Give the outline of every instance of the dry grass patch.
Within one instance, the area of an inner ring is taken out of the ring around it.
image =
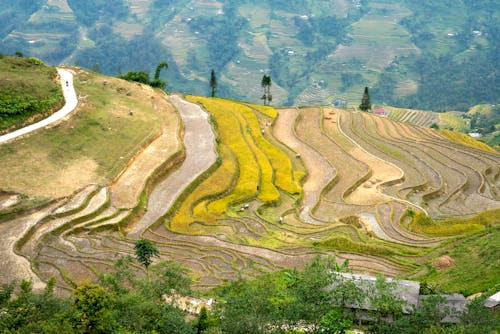
[[[0,184],[3,190],[30,194],[34,193],[38,196],[49,198],[68,196],[87,183],[107,183],[119,173],[138,150],[160,131],[160,122],[153,101],[162,99],[162,92],[156,92],[144,86],[113,78],[105,77],[95,73],[75,69],[75,82],[77,94],[81,97],[77,109],[70,118],[53,127],[38,131],[30,135],[0,146],[1,168]],[[61,185],[66,185],[62,190]]]

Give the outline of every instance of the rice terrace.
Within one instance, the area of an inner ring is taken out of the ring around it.
[[[73,74],[79,102],[76,110],[67,118],[51,127],[0,145],[0,230],[5,239],[1,246],[0,282],[31,277],[38,288],[54,276],[61,292],[67,291],[111,268],[117,257],[133,253],[133,242],[146,237],[158,246],[162,259],[174,260],[189,268],[196,289],[205,290],[240,277],[255,277],[262,273],[284,268],[300,268],[318,254],[334,256],[339,262],[347,259],[355,272],[416,279],[442,284],[445,289],[472,294],[496,284],[499,274],[498,250],[500,211],[500,153],[483,144],[412,122],[399,121],[350,108],[319,106],[279,108],[223,99],[169,94],[148,86],[102,75],[76,67],[67,67]],[[395,116],[431,123],[416,111],[406,116],[393,110]],[[492,248],[490,255],[474,253],[482,243]],[[445,255],[452,260],[446,268],[438,264]],[[471,259],[458,254],[466,246]]]

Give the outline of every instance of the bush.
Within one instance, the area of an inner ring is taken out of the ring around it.
[[[40,58],[31,57],[27,59],[31,64],[38,65],[45,65],[42,60],[38,59]]]

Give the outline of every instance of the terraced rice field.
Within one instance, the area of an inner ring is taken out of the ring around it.
[[[437,246],[448,236],[424,234],[412,216],[444,217],[471,216],[477,213],[500,208],[500,175],[499,154],[450,140],[438,131],[351,110],[319,107],[276,109],[226,100],[191,96],[185,100],[178,96],[165,97],[175,108],[158,115],[166,124],[155,139],[146,143],[125,168],[112,182],[85,186],[72,196],[52,200],[35,210],[2,219],[0,230],[8,242],[3,243],[0,280],[4,282],[13,277],[31,277],[39,288],[53,275],[61,291],[68,290],[110,268],[118,256],[133,255],[133,243],[144,236],[159,246],[162,258],[176,260],[188,267],[198,289],[206,289],[239,277],[251,277],[274,269],[301,267],[317,254],[335,255],[338,261],[349,259],[354,271],[393,276],[406,274],[416,270],[425,259],[431,246]],[[14,210],[22,198],[15,194],[0,194],[0,213],[5,214]],[[473,228],[485,228],[480,223]]]

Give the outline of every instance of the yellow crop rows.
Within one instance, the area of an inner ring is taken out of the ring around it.
[[[273,107],[260,105],[248,103],[246,105],[252,108],[257,110],[262,113],[274,119],[274,117],[275,119],[278,115],[277,111]]]
[[[482,150],[489,152],[496,153],[496,150],[489,146],[488,145],[476,140],[473,138],[465,134],[457,132],[446,130],[442,130],[443,134],[445,134],[451,140],[461,144],[464,145]]]
[[[190,228],[190,224],[195,221],[202,221],[207,224],[214,224],[217,217],[209,213],[207,209],[207,205],[212,197],[216,197],[217,195],[222,193],[227,189],[229,189],[236,175],[237,164],[226,146],[221,146],[220,153],[222,160],[221,164],[208,178],[203,181],[196,187],[196,191],[191,192],[181,205],[178,210],[172,218],[170,222],[170,228],[179,233],[193,232]]]
[[[219,133],[222,164],[217,171],[200,185],[202,191],[196,188],[197,197],[189,195],[186,201],[180,208],[177,215],[171,220],[171,227],[185,225],[186,221],[201,220],[205,222],[210,222],[227,211],[229,205],[257,198],[263,202],[271,202],[279,200],[280,194],[277,187],[291,194],[300,194],[301,189],[295,177],[291,162],[288,156],[270,143],[264,137],[255,110],[269,117],[276,117],[277,113],[274,108],[255,105],[246,105],[226,100],[190,96],[188,99],[203,106],[215,119]],[[220,177],[224,177],[224,182],[216,180]],[[226,189],[228,194],[221,195]],[[228,179],[235,182],[228,183]]]

